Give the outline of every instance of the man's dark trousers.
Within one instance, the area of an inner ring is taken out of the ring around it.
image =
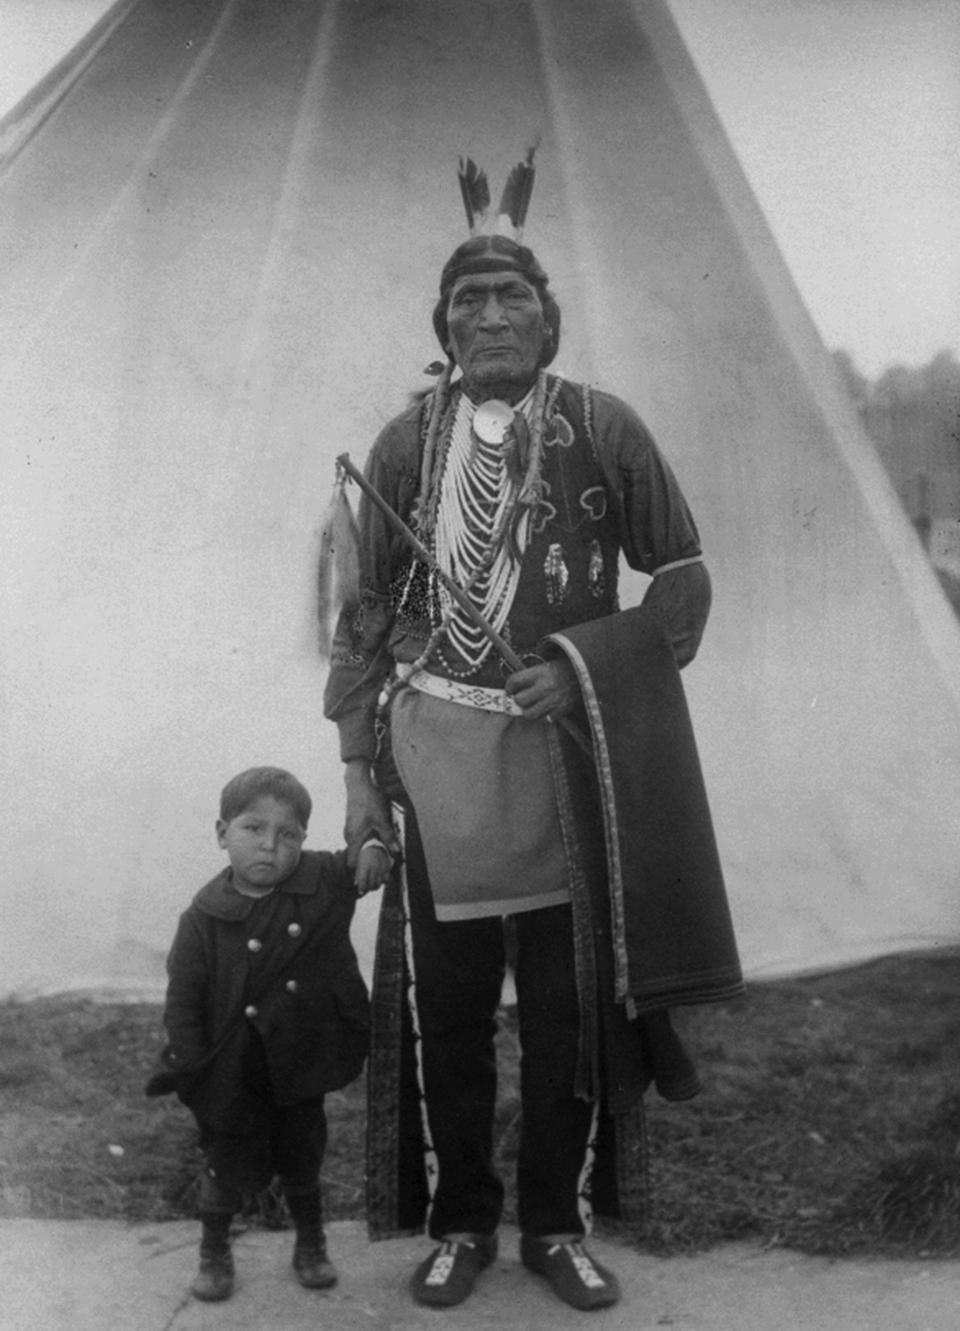
[[[449,1233],[493,1234],[500,1219],[504,1190],[492,1164],[496,1081],[495,1038],[505,965],[503,925],[499,916],[439,924],[435,918],[416,821],[409,817],[405,837],[414,974],[413,993],[420,1034],[427,1123],[436,1157],[436,1186],[429,1218],[429,1234],[438,1239]],[[516,982],[521,1050],[521,1125],[517,1173],[518,1221],[522,1232],[535,1236],[584,1233],[585,1223],[580,1196],[594,1107],[573,1095],[580,1023],[570,906],[560,905],[516,914]]]

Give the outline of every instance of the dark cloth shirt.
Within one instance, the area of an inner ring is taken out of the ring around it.
[[[619,398],[549,377],[542,470],[547,501],[537,515],[522,562],[521,576],[504,635],[521,657],[535,656],[545,635],[618,611],[618,563],[621,552],[631,568],[650,575],[663,566],[698,557],[702,551],[696,526],[673,472],[638,415]],[[325,697],[325,713],[339,725],[342,759],[375,758],[375,713],[378,694],[396,662],[416,661],[439,618],[439,608],[430,602],[426,572],[375,507],[362,500],[359,513],[362,599],[340,616]],[[386,426],[375,442],[366,466],[366,477],[397,514],[409,525],[420,485],[420,465],[429,401],[414,404]],[[701,563],[658,576],[646,599],[661,617],[682,665],[694,656],[709,608],[709,581]],[[505,672],[494,651],[469,678],[475,684],[502,688]],[[433,672],[463,678],[465,663],[444,643],[428,668]]]

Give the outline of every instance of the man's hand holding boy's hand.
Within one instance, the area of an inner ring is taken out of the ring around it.
[[[378,842],[372,841],[363,845],[358,854],[355,881],[358,895],[362,896],[371,891],[381,888],[388,878],[393,864],[393,858],[385,846]]]

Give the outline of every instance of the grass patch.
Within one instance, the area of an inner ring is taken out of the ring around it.
[[[689,1252],[743,1236],[820,1254],[958,1255],[960,1241],[960,957],[892,958],[825,976],[754,985],[742,1001],[677,1014],[707,1087],[697,1100],[675,1106],[648,1099],[652,1197],[648,1244],[655,1252]],[[22,1003],[0,1003],[0,1216],[168,1220],[195,1214],[198,1159],[193,1121],[176,1099],[146,1100],[141,1090],[163,1041],[159,1007],[151,1004],[119,1005],[68,995]],[[362,1080],[328,1098],[330,1143],[322,1181],[330,1219],[363,1217],[364,1088]],[[519,1125],[517,1042],[513,1013],[503,1013],[500,1038],[501,1092],[497,1123],[497,1157],[508,1185],[507,1217],[513,1219],[512,1169]],[[273,1193],[251,1200],[251,1218],[270,1225],[285,1225],[284,1210]]]

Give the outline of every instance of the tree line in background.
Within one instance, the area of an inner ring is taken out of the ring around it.
[[[960,361],[951,350],[942,350],[922,367],[891,366],[872,382],[858,370],[850,353],[837,349],[833,358],[864,426],[894,484],[905,509],[933,563],[941,583],[957,614],[960,615]]]

